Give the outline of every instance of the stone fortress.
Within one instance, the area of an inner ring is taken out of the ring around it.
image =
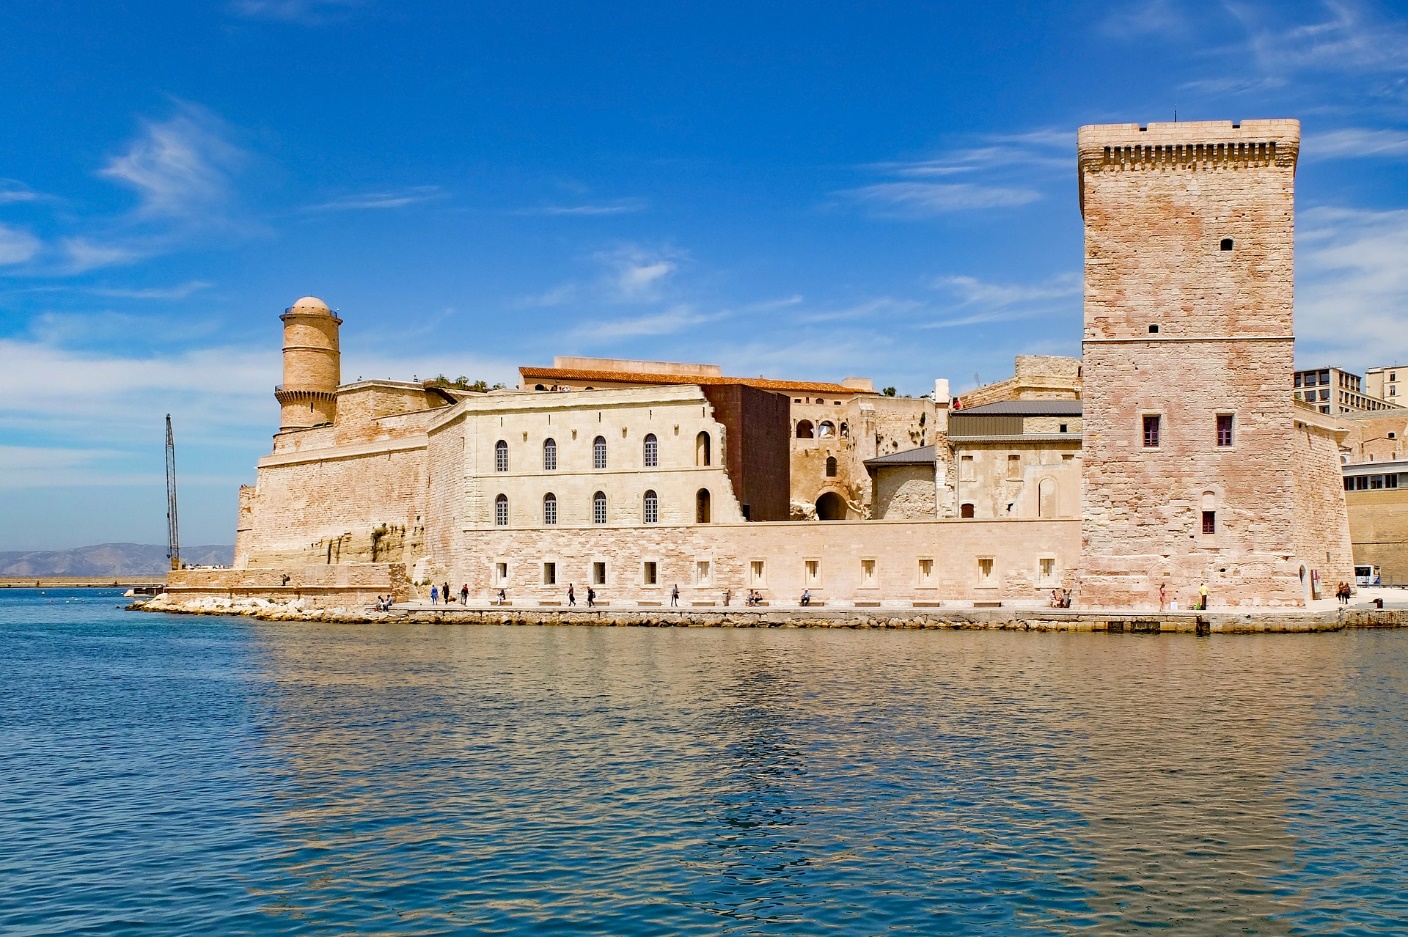
[[[389,592],[401,599],[426,595],[429,583],[465,584],[476,604],[504,595],[518,606],[559,606],[570,584],[616,606],[664,606],[677,586],[684,606],[715,605],[753,589],[772,605],[795,605],[806,589],[815,603],[838,606],[1045,605],[1054,589],[1070,590],[1076,608],[1157,609],[1161,594],[1189,609],[1205,584],[1217,606],[1295,608],[1353,574],[1339,453],[1346,431],[1334,417],[1293,398],[1293,196],[1300,127],[1295,120],[1084,126],[1078,140],[1080,203],[1085,222],[1085,328],[1082,359],[1021,356],[1011,379],[954,399],[941,378],[931,398],[886,397],[861,377],[834,383],[729,377],[710,365],[576,358],[521,369],[518,389],[476,393],[438,382],[340,381],[337,316],[320,299],[302,298],[285,312],[280,432],[240,496],[234,570],[174,570],[168,585],[174,596],[297,596],[315,604],[352,605]]]

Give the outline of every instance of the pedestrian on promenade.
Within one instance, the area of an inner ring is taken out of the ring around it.
[[[451,593],[448,581],[443,583],[441,594],[443,602],[448,606],[451,600]]]
[[[569,587],[567,591],[568,604],[570,607],[576,605],[575,593],[573,584],[569,582]]]
[[[467,583],[462,585],[460,592],[460,600],[462,606],[466,606],[469,591]]]
[[[1166,609],[1166,589],[1165,584],[1161,583],[1159,587],[1159,594],[1160,612],[1164,612]]]
[[[430,594],[430,598],[432,605],[438,604],[439,594],[438,587],[432,585]]]
[[[587,608],[593,608],[596,594],[593,587],[589,586],[587,593]]]
[[[502,587],[498,593],[498,602],[499,606],[504,606],[506,599],[506,595],[505,591]]]
[[[1200,587],[1199,593],[1200,597],[1200,604],[1201,610],[1207,611],[1208,607],[1209,590],[1205,582]]]
[[[727,588],[723,594],[723,604],[726,608],[730,605],[731,595],[731,590]]]
[[[678,586],[676,583],[672,588],[670,604],[672,608],[679,605],[679,591]]]

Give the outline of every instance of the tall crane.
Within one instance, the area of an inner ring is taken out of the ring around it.
[[[166,414],[166,483],[168,503],[167,517],[168,521],[168,555],[171,570],[181,569],[179,541],[174,437],[171,416]]]

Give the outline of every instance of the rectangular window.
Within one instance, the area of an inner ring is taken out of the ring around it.
[[[1216,438],[1218,447],[1231,447],[1233,443],[1233,414],[1218,414],[1216,420]]]
[[[592,580],[594,585],[605,585],[607,581],[607,564],[602,561],[597,561],[592,563]]]
[[[750,562],[750,585],[759,586],[765,584],[765,562],[761,560],[754,560]]]
[[[990,582],[992,575],[994,562],[992,558],[979,558],[977,562],[978,564],[978,577],[980,585],[984,585]]]
[[[1042,583],[1048,584],[1054,580],[1056,559],[1047,557],[1039,559],[1039,578]]]
[[[1298,388],[1302,386],[1302,376],[1300,373],[1296,373],[1294,377],[1294,387]]]
[[[819,571],[820,567],[819,560],[806,560],[804,564],[804,576],[806,584],[816,584],[819,580]]]
[[[556,564],[553,562],[545,562],[543,565],[543,576],[542,580],[544,585],[555,585],[557,580],[556,573]]]
[[[1369,488],[1372,490],[1379,490],[1384,488],[1384,476],[1380,475],[1369,476]]]
[[[1148,448],[1158,448],[1160,444],[1160,426],[1161,418],[1157,415],[1145,415],[1142,420],[1143,432],[1143,447]]]
[[[1204,510],[1202,513],[1202,533],[1205,535],[1211,535],[1216,533],[1216,511]]]
[[[1326,389],[1319,390],[1319,400],[1323,402],[1324,401],[1328,401],[1330,398],[1330,391]]]
[[[1385,475],[1384,482],[1384,489],[1397,489],[1399,486],[1399,476],[1395,474]]]
[[[649,586],[653,586],[658,584],[658,564],[653,561],[648,561],[643,563],[643,584]]]
[[[873,587],[875,584],[876,561],[873,559],[865,559],[861,561],[862,587]]]
[[[706,585],[710,582],[711,565],[710,561],[706,560],[700,560],[695,562],[695,580],[697,585]]]
[[[1068,432],[1068,424],[1062,422],[1059,426],[1059,433],[1064,434]]]
[[[1017,480],[1021,478],[1021,456],[1018,454],[1009,454],[1007,462],[1007,478],[1010,480]]]
[[[930,558],[922,558],[918,560],[919,576],[919,585],[927,585],[932,582],[934,561]]]
[[[966,455],[960,458],[960,480],[965,481],[971,481],[975,480],[974,457]]]
[[[496,582],[500,584],[506,583],[508,579],[508,564],[505,562],[498,562],[495,566],[495,570]]]
[[[1319,383],[1322,385],[1327,386],[1331,383],[1329,370],[1326,369],[1319,372]]]

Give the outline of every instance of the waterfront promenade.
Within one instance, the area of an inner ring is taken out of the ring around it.
[[[160,596],[133,609],[184,614],[238,614],[269,621],[306,621],[311,622],[613,627],[955,630],[1004,630],[1008,631],[1207,634],[1332,632],[1352,628],[1408,628],[1408,592],[1392,589],[1361,589],[1355,603],[1345,609],[1334,600],[1318,600],[1305,610],[1212,609],[1208,611],[1153,612],[1112,609],[1058,609],[1034,607],[908,606],[880,607],[724,607],[720,605],[681,607],[586,607],[436,604],[420,601],[400,604],[385,612],[370,608],[304,608],[296,601],[202,598],[173,603]],[[1382,598],[1383,609],[1373,602]]]

